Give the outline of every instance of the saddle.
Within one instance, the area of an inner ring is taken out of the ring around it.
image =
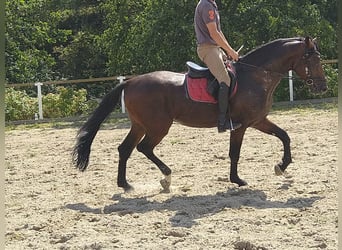
[[[217,103],[218,101],[219,82],[217,80],[212,74],[208,68],[199,65],[193,62],[189,61],[186,64],[188,71],[185,76],[184,84],[187,95],[188,98],[194,101],[200,102],[213,103]],[[231,79],[231,83],[229,93],[230,97],[234,96],[237,90],[237,85],[235,69],[231,63],[226,64],[229,75]]]

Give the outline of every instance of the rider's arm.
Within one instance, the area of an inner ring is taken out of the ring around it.
[[[217,27],[215,22],[210,22],[206,24],[209,31],[209,33],[211,37],[217,44],[219,46],[226,51],[227,55],[229,55],[233,60],[237,61],[239,57],[238,53],[231,47],[227,40],[222,32],[218,31]]]

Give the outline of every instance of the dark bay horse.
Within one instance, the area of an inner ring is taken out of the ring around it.
[[[126,191],[132,188],[126,179],[126,163],[135,147],[156,165],[166,178],[160,181],[164,189],[168,190],[171,183],[171,169],[154,154],[153,150],[168,133],[170,126],[176,121],[186,126],[201,128],[216,127],[217,123],[218,109],[217,104],[195,102],[187,98],[183,84],[185,75],[167,71],[157,71],[132,78],[123,83],[118,84],[111,92],[106,95],[90,117],[80,129],[77,136],[77,140],[73,150],[73,160],[76,167],[83,171],[88,167],[91,145],[102,123],[119,102],[122,90],[124,90],[124,99],[131,123],[130,131],[124,140],[118,148],[119,154],[118,175],[117,184]],[[229,156],[231,161],[230,170],[230,181],[241,186],[248,184],[239,177],[237,169],[243,137],[247,128],[251,127],[279,138],[283,144],[284,152],[282,160],[275,168],[276,174],[282,174],[291,162],[290,138],[285,131],[266,118],[272,106],[272,96],[282,77],[290,70],[294,70],[300,78],[306,81],[312,92],[317,93],[327,91],[326,81],[320,61],[320,56],[315,39],[307,38],[297,38],[279,39],[266,44],[250,52],[241,58],[234,64],[237,76],[238,89],[235,95],[230,99],[231,105],[231,115],[233,120],[242,124],[240,128],[230,132],[230,143]]]

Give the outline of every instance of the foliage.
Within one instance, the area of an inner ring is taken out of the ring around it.
[[[59,87],[58,86],[56,94],[50,93],[43,97],[43,114],[45,118],[53,118],[74,116],[83,114],[88,112],[94,108],[95,104],[94,102],[87,102],[87,92],[84,88],[76,91],[71,88]]]
[[[6,77],[9,82],[28,82],[48,80],[56,78],[55,66],[56,64],[53,53],[53,44],[66,42],[70,32],[56,29],[54,25],[49,22],[48,12],[46,12],[46,1],[42,0],[25,1],[21,0],[6,1],[6,31],[5,35],[6,47],[5,55],[6,63]]]
[[[30,1],[16,0],[6,0],[6,65],[8,82],[26,82],[65,78],[72,79],[118,75],[138,74],[163,69],[174,71],[183,71],[187,60],[199,61],[197,56],[193,23],[194,9],[198,1],[192,0],[180,0],[176,1],[166,0],[157,1],[147,0],[138,1],[134,0],[34,0]],[[337,23],[336,0],[277,1],[273,0],[218,0],[223,31],[233,47],[237,48],[244,44],[243,54],[262,44],[281,37],[306,36],[319,37],[323,58],[337,58],[337,35],[335,31]]]
[[[5,119],[6,121],[11,120],[21,120],[34,119],[34,114],[36,113],[37,101],[37,100],[28,96],[25,91],[16,90],[13,88],[6,88],[5,91]]]
[[[148,0],[26,0],[6,0],[6,48],[5,52],[6,80],[10,83],[32,82],[65,79],[74,79],[120,75],[134,75],[156,70],[185,71],[185,62],[191,60],[201,64],[196,53],[196,46],[193,22],[194,10],[198,0],[162,0],[158,1]],[[217,0],[221,17],[221,27],[233,48],[237,48],[244,44],[243,54],[265,43],[278,38],[308,35],[319,38],[322,59],[337,59],[337,36],[336,29],[337,23],[336,0],[292,0],[286,1],[264,0]],[[337,70],[330,66],[325,66],[330,89],[326,96],[337,96]],[[81,84],[77,86],[87,89],[87,97],[101,98],[108,87]],[[275,93],[275,100],[289,100],[286,79],[279,86]],[[295,82],[296,98],[311,98],[311,95],[301,82]],[[52,87],[50,92],[56,90]]]
[[[139,4],[134,4],[135,1],[128,1],[123,5],[121,1],[107,0],[102,7],[106,15],[106,23],[107,27],[102,38],[103,46],[107,48],[109,60],[108,65],[112,74],[136,74],[165,69],[176,71],[184,71],[186,60],[197,60],[195,52],[196,48],[194,36],[193,19],[193,13],[197,2],[184,0],[180,1],[171,1],[167,0],[157,1],[143,1]]]
[[[224,21],[226,29],[232,41],[237,42],[236,47],[245,44],[245,51],[248,51],[262,44],[275,39],[283,37],[308,36],[318,37],[320,41],[322,55],[331,58],[337,58],[337,52],[335,46],[337,42],[337,35],[335,31],[336,24],[337,19],[333,17],[332,12],[326,12],[326,9],[333,9],[337,4],[335,0],[329,1],[324,0],[312,1],[307,0],[301,1],[296,1],[292,0],[288,1],[262,0],[245,0],[235,4],[235,9],[229,8],[229,4],[224,4],[224,9],[228,12]]]
[[[293,81],[293,88],[294,100],[317,99],[322,98],[333,97],[337,97],[338,91],[338,78],[337,80],[338,74],[337,69],[331,65],[323,65],[324,72],[327,80],[328,89],[326,93],[320,94],[315,94],[311,93],[308,86],[306,86],[305,82],[297,77],[294,72]],[[284,78],[279,85],[274,94],[274,101],[286,101],[290,100],[289,95],[289,78]]]
[[[328,86],[328,92],[324,95],[327,97],[337,97],[338,95],[338,69],[332,66],[327,65],[323,67],[327,78]],[[306,97],[304,96],[303,96],[304,98]]]
[[[98,5],[102,2],[98,0],[66,0],[60,1],[50,0],[51,11],[50,15],[53,17],[53,22],[59,30],[66,30],[71,34],[68,43],[56,44],[54,47],[56,61],[59,69],[59,75],[64,78],[74,79],[96,77],[104,76],[106,71],[105,68],[106,56],[103,52],[99,42],[100,36],[103,32],[103,15]]]
[[[42,100],[43,104],[43,118],[59,118],[79,115],[91,112],[97,106],[97,102],[93,100],[87,100],[87,92],[85,89],[73,90],[72,88],[58,87],[56,89],[56,93],[50,93],[44,96]],[[6,121],[33,119],[38,111],[38,103],[37,98],[28,96],[25,91],[17,90],[13,88],[6,88],[5,103],[6,105],[5,109]]]

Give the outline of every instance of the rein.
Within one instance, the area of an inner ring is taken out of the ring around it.
[[[306,63],[305,69],[306,77],[305,81],[307,85],[313,85],[313,80],[319,80],[322,78],[312,78],[311,75],[311,67],[309,67],[311,64],[309,60],[310,57],[315,54],[319,56],[320,54],[317,50],[313,49],[307,49],[306,47],[304,54],[301,59],[305,60],[305,65]],[[276,71],[266,70],[265,68],[251,64],[242,62],[240,61],[238,61],[235,63],[239,64],[254,68],[258,70],[260,70],[266,73],[267,74],[275,74],[287,79],[296,79],[303,80],[299,77],[291,76],[285,76],[284,77],[285,73],[281,73]]]
[[[276,71],[266,70],[265,68],[251,64],[238,61],[235,63],[239,64],[254,68],[261,71],[265,72],[266,74],[270,73],[272,74],[276,74],[283,77],[283,78],[296,79],[301,79],[297,77],[284,77],[285,73],[281,73]]]

